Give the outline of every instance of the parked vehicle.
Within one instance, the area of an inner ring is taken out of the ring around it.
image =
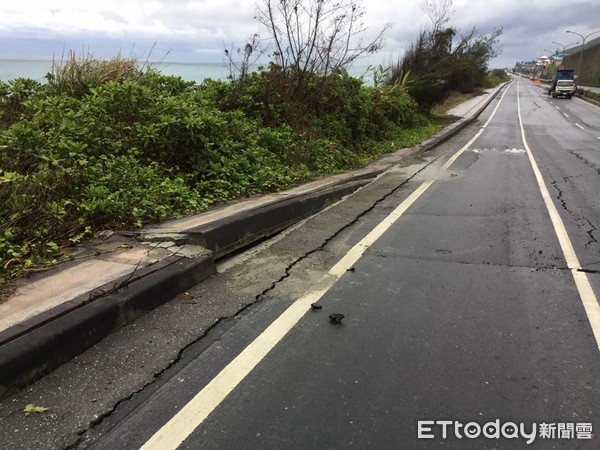
[[[557,70],[556,74],[551,84],[548,94],[555,98],[563,96],[569,99],[574,95],[577,89],[575,81],[575,75],[574,70],[570,69]]]

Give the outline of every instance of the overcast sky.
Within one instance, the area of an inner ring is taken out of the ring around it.
[[[110,57],[119,52],[126,56],[145,57],[155,41],[156,43],[150,59],[189,62],[222,62],[223,48],[239,45],[251,34],[258,33],[264,38],[268,35],[255,20],[255,0],[0,0],[0,57],[51,58],[71,49],[88,52],[100,57]],[[451,24],[466,32],[475,25],[480,32],[488,33],[495,27],[504,27],[500,42],[502,54],[491,63],[491,67],[512,67],[516,61],[529,60],[556,49],[555,41],[565,45],[582,39],[565,31],[572,30],[584,35],[600,30],[600,0],[454,0]],[[363,0],[363,5],[366,12],[365,22],[372,34],[389,23],[383,52],[369,63],[385,62],[398,57],[429,21],[421,7],[423,0]],[[587,40],[600,36],[599,32]]]

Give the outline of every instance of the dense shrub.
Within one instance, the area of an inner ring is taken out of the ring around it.
[[[42,85],[35,80],[22,78],[18,78],[7,83],[0,81],[0,130],[8,127],[19,120],[26,111],[25,102],[34,97],[41,89]]]
[[[227,82],[209,81],[199,85],[149,71],[142,72],[121,61],[108,64],[73,65],[49,76],[46,85],[24,80],[0,84],[0,255],[1,279],[13,276],[29,268],[58,261],[63,245],[78,242],[93,231],[105,228],[133,227],[203,210],[217,202],[290,187],[306,179],[359,167],[383,152],[394,150],[395,146],[412,145],[438,129],[416,111],[415,103],[404,90],[392,86],[367,87],[342,71],[326,77],[311,75],[301,91],[295,84],[295,74],[272,67],[239,80]]]
[[[429,12],[432,23],[431,28],[421,31],[414,43],[409,46],[402,57],[390,68],[387,82],[391,85],[409,73],[413,81],[408,88],[411,95],[417,102],[422,112],[429,112],[437,105],[441,104],[453,93],[473,93],[477,87],[486,87],[493,80],[488,77],[488,62],[500,53],[497,46],[502,30],[495,30],[488,35],[478,35],[475,28],[458,38],[459,29],[447,25],[451,11],[451,2],[447,2],[441,9],[431,9]]]
[[[600,102],[600,93],[594,92],[590,90],[584,89],[579,88],[577,94],[578,92],[578,94],[596,101]]]

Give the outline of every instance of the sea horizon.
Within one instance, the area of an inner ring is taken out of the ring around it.
[[[149,64],[158,70],[159,73],[166,75],[178,76],[187,81],[192,81],[200,84],[206,79],[220,80],[223,81],[227,79],[230,74],[229,67],[223,62],[196,62],[150,61],[141,63],[141,65]],[[45,76],[52,71],[52,65],[55,61],[60,63],[62,59],[54,58],[32,58],[0,57],[0,81],[7,82],[19,78],[29,78],[41,82],[46,82]],[[350,74],[356,77],[364,75],[368,68],[368,66],[357,65],[349,70]],[[365,77],[365,83],[371,85],[372,81],[369,77]]]
[[[200,83],[205,79],[210,78],[218,80],[226,80],[230,73],[229,69],[224,63],[212,62],[198,62],[146,61],[139,64],[142,65],[149,64],[163,74],[168,75],[181,76],[184,80]],[[56,62],[60,63],[63,59],[57,58],[28,58],[0,57],[0,81],[7,82],[19,78],[29,78],[41,82],[45,82],[45,77],[52,69],[52,65]]]

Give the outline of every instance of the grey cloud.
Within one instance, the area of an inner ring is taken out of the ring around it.
[[[24,0],[0,8],[0,57],[18,55],[21,48],[24,56],[30,56],[34,49],[30,42],[47,43],[38,45],[38,55],[49,49],[55,50],[66,44],[79,48],[83,45],[109,53],[134,47],[139,49],[153,46],[153,42],[173,60],[219,60],[223,48],[241,45],[248,36],[257,32],[264,37],[269,34],[254,20],[255,10],[254,1],[212,0],[155,0],[151,2],[132,0],[123,3],[109,0],[93,9],[108,25],[80,23],[63,24],[50,21],[39,23],[32,19],[28,22],[28,13],[23,10],[19,20],[2,19],[8,17],[28,2]],[[455,0],[456,13],[450,23],[466,32],[474,26],[482,33],[488,33],[494,28],[504,27],[501,42],[503,54],[493,62],[493,66],[508,66],[519,60],[534,58],[545,49],[553,49],[552,40],[567,44],[578,39],[564,32],[568,29],[588,33],[599,29],[600,1],[530,0]],[[387,21],[393,25],[387,32],[382,59],[399,56],[428,21],[417,3],[379,0],[364,0],[371,35],[375,34]],[[136,5],[140,6],[135,11],[136,17],[130,17],[119,5]],[[50,17],[61,16],[59,6],[51,6]],[[88,3],[72,1],[81,8]]]

